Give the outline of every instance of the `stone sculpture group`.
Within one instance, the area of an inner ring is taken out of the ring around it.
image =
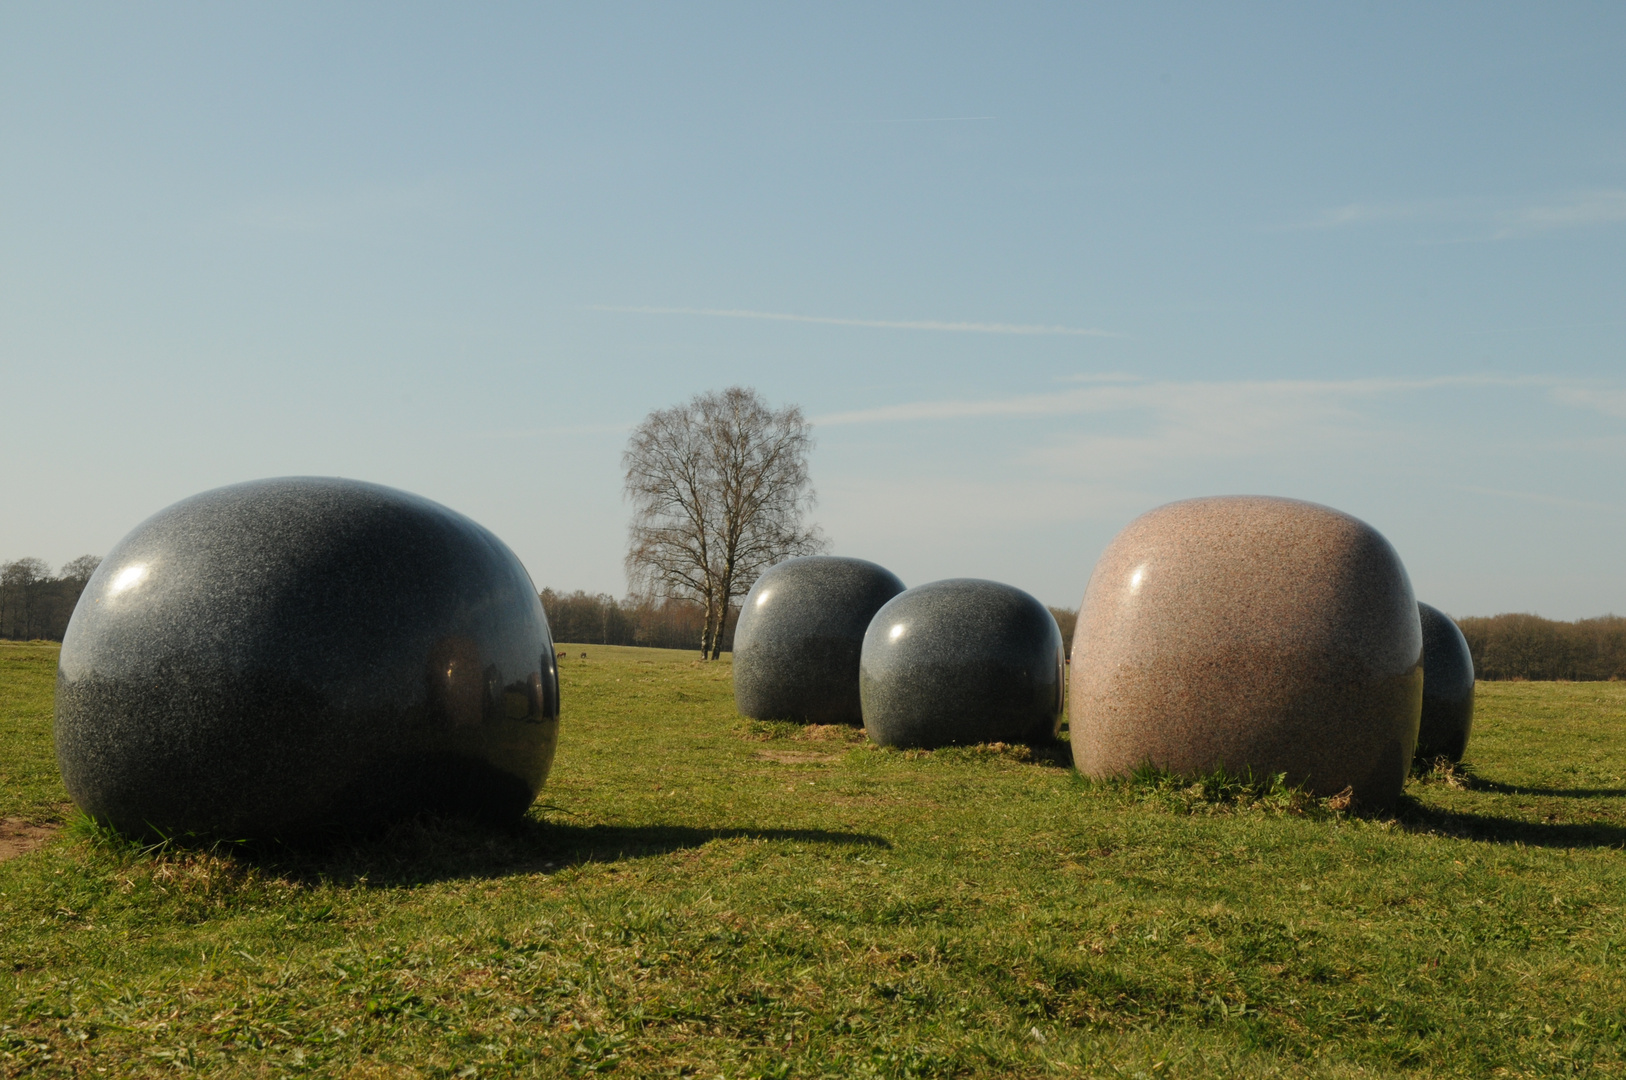
[[[1097,562],[1079,612],[1069,677],[1056,623],[1031,595],[997,583],[956,578],[905,590],[892,574],[863,560],[814,557],[787,560],[764,575],[743,606],[734,650],[736,704],[743,715],[764,719],[862,723],[873,742],[921,748],[981,742],[1043,742],[1058,732],[1066,681],[1070,740],[1077,769],[1099,779],[1148,765],[1188,777],[1222,769],[1236,776],[1276,777],[1320,795],[1346,794],[1357,804],[1381,809],[1397,800],[1416,758],[1461,760],[1471,726],[1474,676],[1466,642],[1450,618],[1416,600],[1400,557],[1376,529],[1321,505],[1281,498],[1223,497],[1188,500],[1155,509],[1126,526]]]
[[[745,599],[734,638],[733,671],[736,706],[748,718],[863,725],[874,742],[890,746],[929,748],[943,745],[1053,739],[1061,716],[1065,664],[1060,633],[1047,609],[1027,593],[1000,583],[970,579],[939,581],[907,590],[894,574],[864,559],[809,555],[784,561],[762,574]]]
[[[67,790],[86,813],[132,835],[294,839],[370,827],[425,808],[495,818],[516,818],[535,799],[553,760],[560,711],[556,654],[534,584],[514,554],[489,531],[437,503],[377,485],[335,479],[285,478],[224,487],[180,502],[141,523],[105,558],[86,588],[63,639],[56,697],[56,747]],[[1396,800],[1416,758],[1461,760],[1471,730],[1474,680],[1467,644],[1451,619],[1416,599],[1397,553],[1370,525],[1324,506],[1280,498],[1222,497],[1171,503],[1130,522],[1096,563],[1078,615],[1070,674],[1057,622],[1033,596],[1006,584],[962,577],[908,588],[892,573],[866,560],[825,556],[790,558],[762,574],[744,601],[734,640],[734,695],[745,717],[862,726],[876,744],[899,747],[1056,740],[1065,709],[1077,769],[1100,778],[1150,765],[1177,774],[1285,775],[1287,782],[1380,809]]]

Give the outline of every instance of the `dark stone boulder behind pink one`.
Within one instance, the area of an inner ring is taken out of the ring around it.
[[[1475,689],[1475,676],[1471,651],[1459,627],[1448,615],[1431,605],[1418,603],[1424,646],[1424,682],[1418,742],[1415,753],[1416,761],[1430,764],[1443,757],[1454,763],[1462,761],[1471,732]]]
[[[1357,805],[1380,809],[1396,802],[1409,772],[1418,735],[1423,683],[1421,626],[1411,584],[1397,553],[1381,534],[1356,518],[1317,504],[1271,497],[1229,496],[1173,502],[1135,519],[1111,542],[1093,571],[1081,606],[1073,645],[1069,709],[1071,742],[1079,771],[1096,778],[1126,774],[1147,763],[1177,774],[1198,775],[1219,768],[1260,778],[1277,773],[1321,796],[1350,791]]]

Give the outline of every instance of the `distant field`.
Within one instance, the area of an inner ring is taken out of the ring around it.
[[[747,723],[733,712],[728,661],[705,665],[688,652],[561,644],[564,723],[555,771],[525,826],[497,833],[455,823],[413,822],[364,847],[277,859],[134,850],[75,823],[42,848],[0,866],[0,1076],[314,1073],[350,1077],[572,1075],[732,1077],[1626,1075],[1626,684],[1482,683],[1469,774],[1417,781],[1394,818],[1349,818],[1303,798],[1152,783],[1090,786],[1050,758],[990,747],[910,754],[869,748],[855,731]],[[0,816],[45,823],[63,812],[48,739],[54,647],[0,644]]]

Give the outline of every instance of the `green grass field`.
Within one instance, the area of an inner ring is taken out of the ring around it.
[[[1626,1074],[1626,863],[1626,684],[1482,684],[1468,772],[1416,780],[1393,818],[1359,819],[1300,798],[1154,781],[1091,787],[1050,756],[994,747],[915,753],[872,750],[850,731],[746,723],[733,711],[728,666],[666,651],[564,645],[564,725],[554,773],[527,822],[507,831],[416,821],[364,846],[304,856],[136,850],[70,818],[49,748],[53,647],[0,644],[0,819],[70,824],[40,849],[0,864],[0,1075],[317,1074],[331,1077],[581,1075],[726,1077],[1612,1075]]]

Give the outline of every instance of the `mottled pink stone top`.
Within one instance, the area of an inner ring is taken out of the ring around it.
[[[1221,766],[1231,772],[1278,773],[1323,795],[1350,789],[1363,806],[1386,807],[1398,797],[1407,776],[1418,731],[1422,686],[1422,636],[1412,588],[1396,551],[1375,529],[1348,515],[1317,504],[1269,497],[1229,496],[1165,504],[1133,521],[1114,539],[1096,565],[1083,599],[1073,645],[1069,711],[1072,745],[1079,770],[1096,777],[1126,773],[1147,762],[1180,774],[1199,774]]]

